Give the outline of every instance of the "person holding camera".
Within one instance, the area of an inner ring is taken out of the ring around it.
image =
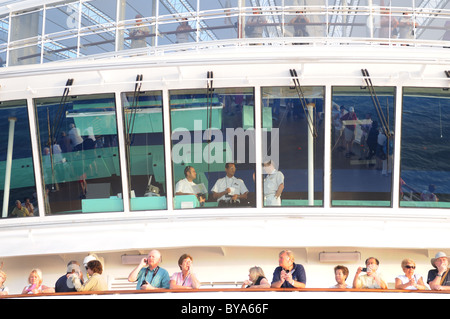
[[[161,253],[157,250],[151,250],[147,257],[142,259],[139,264],[130,274],[128,278],[128,282],[137,282],[137,290],[151,290],[161,288],[166,289],[170,289],[170,277],[168,271],[158,266],[161,262]]]
[[[379,260],[373,257],[369,257],[365,262],[366,268],[359,267],[355,275],[353,282],[353,288],[358,289],[386,289],[388,288],[386,283],[377,271],[379,266]],[[366,274],[360,276],[361,272],[365,272]]]
[[[55,285],[55,293],[76,292],[75,286],[74,286],[71,279],[69,278],[72,274],[76,274],[79,276],[81,284],[85,283],[84,282],[83,276],[81,270],[80,265],[77,261],[73,260],[67,264],[67,270],[66,274],[61,276],[56,282]]]
[[[104,291],[108,290],[107,282],[103,276],[101,276],[103,272],[103,266],[99,260],[92,260],[87,263],[86,270],[89,278],[83,285],[77,273],[73,273],[70,277],[77,292],[81,292],[92,291]]]
[[[279,253],[279,267],[276,268],[273,274],[273,280],[272,278],[271,288],[305,288],[306,284],[306,275],[304,267],[300,264],[295,264],[295,260],[293,252],[289,250],[284,250]]]

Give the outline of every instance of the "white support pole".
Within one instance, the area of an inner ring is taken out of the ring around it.
[[[8,208],[10,192],[11,173],[12,165],[13,148],[14,140],[15,124],[18,118],[12,117],[8,118],[9,124],[9,133],[8,142],[7,155],[5,177],[3,203],[2,218],[8,218]]]
[[[308,124],[308,206],[314,206],[314,139],[315,139],[313,130],[314,126],[313,120],[314,118],[314,110],[315,104],[311,103],[307,105],[309,118],[312,123]]]

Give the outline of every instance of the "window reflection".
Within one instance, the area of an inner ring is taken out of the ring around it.
[[[374,100],[367,87],[333,87],[333,104],[332,117],[333,121],[332,148],[332,205],[337,206],[391,206],[392,180],[391,176],[393,169],[395,110],[395,99],[394,88],[386,87],[375,87],[375,93]]]
[[[35,183],[30,134],[29,121],[26,101],[17,101],[5,102],[0,102],[0,129],[2,133],[0,136],[0,194],[2,201],[2,218],[13,217],[26,217],[39,215]]]
[[[263,173],[265,206],[321,206],[323,202],[323,139],[324,133],[323,121],[324,87],[306,87],[302,88],[305,99],[299,97],[297,90],[287,87],[271,87],[262,89],[263,105],[262,111],[263,139]],[[308,118],[312,119],[313,125],[309,125]]]
[[[162,99],[161,92],[145,92],[137,96],[133,93],[125,93],[121,96],[125,114],[126,139],[129,162],[129,171],[131,186],[131,210],[135,211],[142,210],[159,210],[167,208],[166,195],[164,143],[162,107]]]
[[[171,121],[172,131],[172,154],[174,182],[174,205],[175,209],[186,208],[228,206],[255,206],[255,189],[253,176],[255,171],[254,122],[254,93],[252,88],[248,89],[235,88],[237,89],[217,89],[209,93],[205,90],[179,90],[170,92]]]
[[[46,214],[74,213],[114,212],[123,210],[122,189],[120,174],[116,119],[115,99],[113,94],[87,96],[69,96],[66,101],[60,97],[40,99],[35,100],[38,120],[43,176],[47,198]]]
[[[448,89],[434,88],[405,88],[403,93],[402,144],[401,174],[400,205],[404,207],[450,207],[450,192],[449,177],[450,165],[448,159],[448,155],[450,151],[450,118],[449,114],[450,104],[450,94]]]

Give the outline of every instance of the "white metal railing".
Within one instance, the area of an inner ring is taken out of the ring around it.
[[[133,42],[138,42],[146,50],[169,46],[179,43],[187,43],[191,46],[206,42],[242,39],[263,39],[267,42],[282,38],[312,38],[316,41],[322,42],[333,41],[337,39],[357,39],[361,42],[370,44],[374,41],[390,45],[404,44],[412,46],[428,45],[450,47],[450,1],[440,1],[434,8],[423,4],[416,7],[400,7],[360,6],[358,1],[353,1],[351,5],[340,5],[341,1],[328,0],[326,5],[314,5],[292,6],[285,5],[285,0],[279,1],[283,5],[275,5],[270,1],[259,7],[223,7],[205,10],[196,9],[179,0],[165,1],[158,1],[157,7],[166,7],[165,11],[160,8],[158,15],[143,17],[141,22],[134,19],[125,19],[120,5],[113,16],[106,14],[97,2],[93,1],[73,1],[64,5],[59,4],[55,6],[47,5],[26,13],[10,12],[8,16],[0,17],[0,57],[6,66],[46,63],[57,60],[111,53],[118,53],[133,47]],[[54,14],[47,14],[48,10],[59,11],[62,17],[67,17],[66,21],[54,21]],[[48,26],[58,22],[66,30],[54,32]],[[137,36],[133,35],[133,31],[143,31]],[[180,28],[184,21],[187,25]]]

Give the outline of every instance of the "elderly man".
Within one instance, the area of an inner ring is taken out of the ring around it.
[[[431,259],[431,263],[435,269],[430,270],[428,273],[428,277],[427,282],[432,290],[450,290],[450,285],[449,266],[449,258],[444,252],[440,252],[435,255],[435,258]]]
[[[247,199],[248,190],[243,180],[235,177],[236,168],[234,163],[227,163],[225,166],[226,176],[222,178],[217,180],[211,191],[214,199],[218,200],[219,206],[227,206],[236,204],[240,204],[241,199]]]
[[[372,257],[370,257],[365,261],[366,269],[364,269],[361,267],[358,268],[353,281],[353,288],[358,289],[389,289],[386,283],[383,279],[381,275],[377,272],[379,267],[379,259]],[[366,272],[366,274],[360,276],[361,272]]]
[[[13,211],[12,210],[11,216],[16,217],[28,217],[33,215],[31,214],[30,214],[26,207],[22,206],[21,202],[20,200],[16,200],[15,204],[16,206]]]
[[[161,253],[157,250],[153,250],[149,252],[149,253],[147,258],[143,258],[139,264],[130,274],[128,278],[128,282],[137,282],[137,290],[151,290],[161,288],[166,289],[170,289],[170,277],[168,271],[158,266],[160,265],[161,259]]]
[[[306,284],[306,274],[304,268],[301,264],[295,264],[295,260],[294,256],[292,252],[288,250],[284,250],[279,253],[279,267],[276,268],[273,274],[273,279],[271,284],[271,288],[305,288]]]

